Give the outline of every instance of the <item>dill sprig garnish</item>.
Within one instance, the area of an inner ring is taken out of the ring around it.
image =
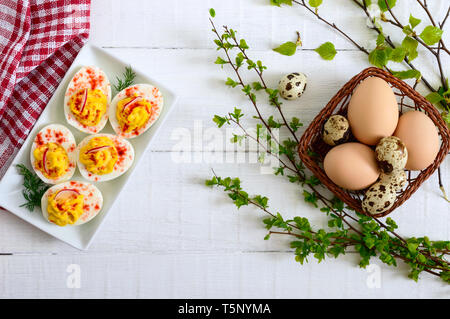
[[[131,69],[131,66],[127,66],[126,68],[125,66],[125,71],[122,75],[122,79],[118,77],[116,77],[117,83],[117,85],[114,85],[115,90],[118,92],[119,92],[131,85],[132,85],[136,76],[135,72]]]
[[[50,186],[46,184],[34,173],[29,170],[24,164],[19,164],[15,166],[18,168],[19,174],[23,176],[23,185],[24,189],[22,193],[24,197],[27,202],[21,205],[20,207],[26,207],[29,211],[33,211],[35,207],[41,207],[41,198],[45,192]]]

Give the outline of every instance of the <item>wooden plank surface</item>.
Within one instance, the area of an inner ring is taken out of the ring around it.
[[[265,230],[262,223],[263,213],[251,208],[236,210],[223,193],[204,187],[204,179],[211,177],[211,167],[221,176],[239,176],[250,193],[267,195],[271,200],[270,207],[288,216],[300,215],[308,217],[317,227],[325,227],[326,219],[320,212],[304,203],[299,189],[280,177],[262,174],[257,163],[249,163],[248,157],[255,149],[251,147],[237,148],[229,143],[225,130],[216,130],[211,118],[216,114],[224,114],[237,105],[251,118],[252,107],[238,91],[226,88],[223,83],[230,72],[213,64],[217,54],[213,46],[208,17],[208,8],[216,8],[218,25],[226,24],[240,31],[252,48],[249,54],[269,66],[266,77],[269,85],[276,86],[279,77],[287,72],[300,71],[308,74],[308,90],[300,100],[283,104],[287,117],[298,116],[306,125],[346,81],[368,65],[367,58],[339,36],[299,8],[272,8],[260,0],[206,1],[119,1],[93,0],[91,19],[91,41],[139,68],[145,70],[178,93],[179,103],[134,175],[89,251],[78,251],[54,239],[4,211],[0,211],[0,282],[0,297],[60,297],[187,297],[191,298],[236,297],[256,298],[261,297],[370,297],[385,298],[424,297],[437,298],[450,296],[450,289],[437,280],[426,278],[417,284],[406,278],[407,269],[401,266],[399,271],[390,269],[375,261],[373,271],[380,271],[380,286],[374,288],[368,283],[373,273],[358,268],[356,254],[318,264],[314,261],[302,267],[295,262],[285,238],[275,238],[264,242]],[[393,215],[404,236],[420,236],[425,234],[438,239],[449,239],[448,205],[441,199],[436,176],[432,176],[416,194]],[[365,20],[359,11],[347,0],[326,1],[319,11],[325,16],[330,17],[362,43],[372,44],[376,36],[364,26]],[[295,30],[302,32],[304,47],[294,57],[285,57],[272,52],[272,48],[285,41],[295,39]],[[312,49],[326,41],[335,43],[338,53],[333,61],[322,61]],[[80,265],[81,289],[67,288],[67,267],[72,264]],[[411,7],[417,17],[426,18],[410,1],[399,3],[399,17],[406,21]],[[435,85],[438,79],[426,54],[417,64]],[[446,160],[442,167],[443,178],[449,190],[450,169]],[[432,10],[443,11],[447,1],[431,1]],[[244,124],[255,125],[250,118]],[[249,82],[256,78],[248,74]],[[266,115],[274,111],[268,107]]]

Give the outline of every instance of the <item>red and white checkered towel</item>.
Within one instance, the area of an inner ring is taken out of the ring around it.
[[[0,179],[4,174],[7,168],[54,92],[79,51],[88,38],[89,32],[90,0],[0,0]]]

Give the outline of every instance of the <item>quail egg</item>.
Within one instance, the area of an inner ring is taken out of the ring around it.
[[[323,127],[322,136],[324,142],[329,145],[333,146],[347,142],[350,136],[350,128],[349,124],[347,120],[344,116],[338,115],[331,115],[325,123]]]
[[[377,144],[375,152],[377,161],[381,170],[385,173],[390,173],[396,170],[400,170],[405,168],[408,158],[408,152],[406,146],[398,137],[393,136],[389,136],[381,139],[379,143]]]
[[[367,212],[373,215],[382,213],[386,211],[392,207],[396,199],[396,189],[389,184],[385,184],[381,182],[378,182],[373,185],[366,191],[365,196],[362,202],[362,208]]]
[[[407,178],[406,174],[404,170],[397,170],[389,174],[383,173],[380,174],[380,182],[383,184],[388,184],[395,188],[397,191],[401,189],[405,186],[407,182]]]
[[[282,98],[289,100],[294,100],[298,98],[302,95],[306,88],[307,82],[307,78],[305,74],[296,72],[283,76],[279,82],[278,89],[280,94]]]

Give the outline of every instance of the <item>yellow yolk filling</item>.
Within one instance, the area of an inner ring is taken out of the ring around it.
[[[47,144],[39,146],[34,150],[33,155],[36,161],[35,166],[45,177],[53,179],[57,178],[65,174],[68,169],[69,161],[67,153],[65,149],[61,145],[52,142]],[[44,153],[45,155],[45,169],[44,166]]]
[[[113,171],[114,166],[118,159],[118,153],[113,142],[110,138],[103,136],[99,137],[95,137],[90,140],[89,143],[82,148],[80,154],[80,161],[85,165],[87,170],[92,173],[98,175],[102,175],[110,173]],[[110,147],[103,147],[108,146]]]
[[[107,106],[107,97],[101,90],[97,89],[94,90],[88,89],[86,102],[83,108],[83,105],[85,90],[81,89],[72,95],[69,102],[71,112],[72,112],[77,120],[82,124],[86,126],[93,126],[97,125],[100,121],[102,117],[106,112]]]
[[[59,226],[64,226],[68,224],[74,224],[79,218],[83,213],[83,195],[79,194],[80,195],[62,196],[55,200],[55,196],[59,193],[57,192],[49,197],[48,205],[47,209],[49,221],[54,223]]]
[[[150,117],[151,104],[145,99],[140,99],[127,106],[125,105],[136,97],[134,96],[128,97],[119,101],[117,105],[116,116],[122,131],[128,133],[140,128],[144,127]]]

